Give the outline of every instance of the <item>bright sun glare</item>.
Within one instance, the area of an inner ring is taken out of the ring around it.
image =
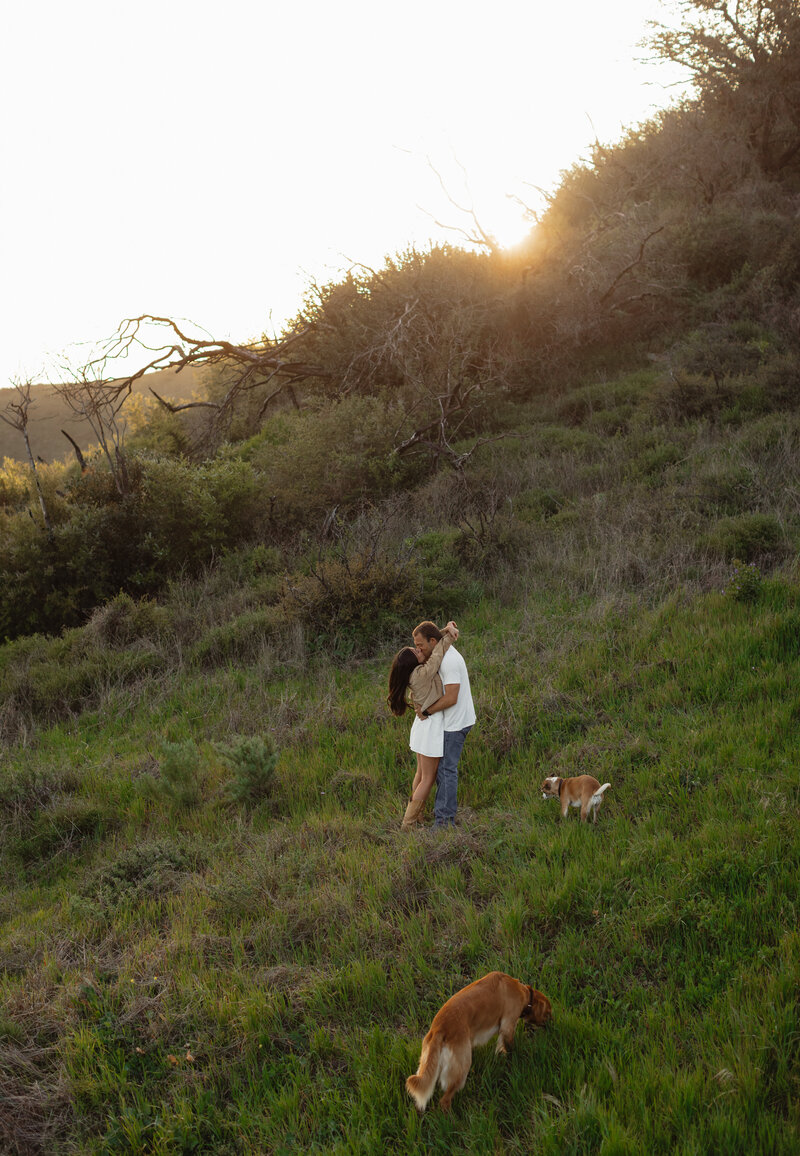
[[[402,14],[368,0],[310,0],[303,6],[232,0],[222,17],[213,5],[143,0],[132,20],[102,0],[75,0],[75,5],[51,5],[51,35],[40,37],[40,4],[14,5],[8,66],[0,75],[0,93],[14,110],[4,144],[16,170],[34,178],[6,182],[0,194],[0,243],[8,292],[3,321],[10,339],[0,344],[0,385],[38,371],[75,342],[94,342],[112,332],[122,318],[144,312],[192,318],[218,335],[239,339],[296,314],[308,276],[326,282],[355,261],[379,266],[383,256],[430,242],[460,245],[474,228],[468,209],[504,250],[520,243],[533,226],[512,192],[540,207],[529,180],[547,189],[595,135],[613,140],[620,118],[636,121],[653,99],[672,99],[671,89],[645,89],[634,69],[635,44],[660,0],[576,0],[572,6],[499,0],[489,9],[477,0],[409,0]],[[228,166],[175,153],[175,132],[201,125],[203,141],[223,140],[225,156],[252,158],[247,179],[232,180]],[[261,57],[263,43],[303,44],[303,84],[297,84],[298,60],[292,52],[276,53],[265,75]],[[143,59],[151,62],[146,83],[118,85],[117,75],[137,72]],[[270,146],[253,154],[253,143],[267,135]],[[425,161],[429,156],[441,174],[442,189]],[[60,180],[44,180],[44,159]],[[47,79],[31,88],[31,75]]]

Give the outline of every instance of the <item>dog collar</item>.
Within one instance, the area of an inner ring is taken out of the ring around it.
[[[560,777],[559,782],[559,786],[558,793],[559,797],[561,797],[563,786],[564,779]]]

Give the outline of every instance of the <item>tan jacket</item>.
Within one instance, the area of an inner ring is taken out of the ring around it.
[[[429,658],[413,670],[409,680],[409,687],[414,708],[421,711],[426,709],[440,698],[443,693],[443,684],[438,672],[445,653],[453,641],[450,633],[443,633],[441,640],[436,644]]]

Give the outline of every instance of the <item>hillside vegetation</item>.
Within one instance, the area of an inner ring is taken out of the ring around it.
[[[310,292],[281,342],[201,351],[181,337],[189,365],[205,357],[208,405],[185,414],[161,406],[126,433],[97,392],[107,442],[85,461],[29,469],[8,461],[0,474],[0,1001],[0,1148],[15,1153],[517,1152],[522,1153],[794,1153],[800,1144],[800,376],[800,64],[797,5],[749,0],[717,23],[727,4],[688,3],[683,38],[656,34],[657,49],[694,69],[697,94],[566,173],[521,251],[414,250]],[[384,702],[389,661],[421,617],[458,620],[479,718],[462,755],[457,829],[400,832],[412,774],[407,719],[393,719]],[[496,968],[541,988],[554,1005],[550,1027],[518,1038],[510,1058],[482,1049],[448,1116],[434,1106],[421,1118],[403,1089],[435,1010],[459,987]],[[560,819],[538,788],[550,774],[590,773],[611,784],[596,827]]]

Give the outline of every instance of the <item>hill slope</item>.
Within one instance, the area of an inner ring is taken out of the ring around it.
[[[372,660],[331,661],[291,626],[250,628],[191,655],[176,647],[161,609],[117,602],[62,640],[24,639],[3,649],[1,666],[18,724],[0,782],[3,875],[10,883],[1,901],[3,1135],[9,1151],[502,1151],[534,1153],[712,1151],[789,1154],[800,1144],[800,1007],[798,714],[800,574],[790,565],[781,577],[647,602],[631,594],[568,596],[568,587],[527,580],[513,597],[470,599],[459,618],[480,717],[462,758],[460,826],[451,834],[397,830],[412,772],[407,721],[391,719],[383,703],[386,668],[401,633]],[[551,998],[556,1016],[549,1030],[519,1041],[510,1060],[481,1050],[451,1114],[418,1117],[403,1087],[434,1011],[457,987],[496,967],[533,983]],[[536,788],[553,772],[594,774],[612,784],[596,827],[561,821]],[[174,593],[170,613],[197,616],[230,590],[230,570]],[[237,736],[266,735],[280,750],[274,780],[266,752],[233,753]]]

